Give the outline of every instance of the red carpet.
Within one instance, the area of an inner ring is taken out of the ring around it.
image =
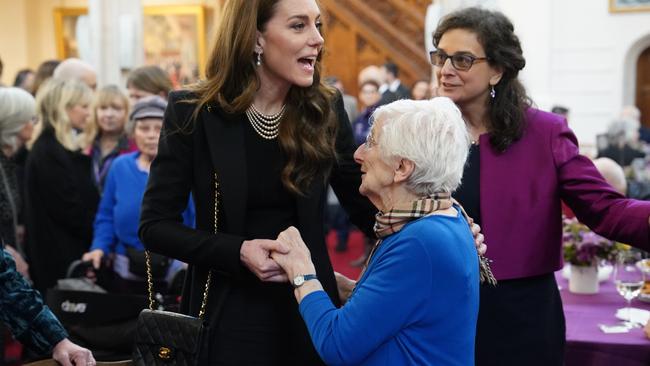
[[[363,254],[364,238],[363,234],[358,229],[350,232],[347,251],[343,252],[336,252],[334,248],[336,244],[336,234],[333,230],[329,232],[326,238],[327,245],[329,254],[334,270],[352,279],[356,280],[361,272],[361,267],[352,267],[349,263],[357,259]]]
[[[13,339],[7,330],[6,334],[0,334],[1,337],[4,337],[5,355],[5,360],[0,360],[0,365],[12,366],[16,366],[21,365],[20,361],[22,353],[22,345],[18,342]]]

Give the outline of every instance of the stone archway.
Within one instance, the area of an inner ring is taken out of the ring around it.
[[[637,84],[638,70],[637,70],[639,59],[644,52],[645,51],[650,48],[650,34],[647,34],[636,41],[632,44],[625,55],[623,71],[624,75],[623,82],[623,105],[636,105],[637,97]],[[642,115],[642,119],[646,124],[650,123],[650,106],[648,106],[648,112]],[[637,106],[641,109],[641,106]]]
[[[646,127],[650,127],[650,47],[647,47],[638,58],[636,68],[637,75],[636,80],[636,94],[635,103],[641,113],[641,121]]]

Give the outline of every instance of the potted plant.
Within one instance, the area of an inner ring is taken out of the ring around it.
[[[569,290],[574,293],[587,294],[592,294],[597,293],[599,289],[598,272],[598,263],[602,260],[611,260],[619,249],[620,245],[597,234],[592,231],[585,225],[581,223],[575,218],[565,218],[563,220],[563,252],[564,260],[571,265],[571,274],[569,278]]]

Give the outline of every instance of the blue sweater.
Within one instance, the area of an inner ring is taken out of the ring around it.
[[[474,344],[479,302],[479,284],[478,259],[473,239],[466,220],[459,214],[455,217],[434,215],[419,219],[408,224],[399,232],[384,239],[372,258],[368,268],[357,284],[351,296],[342,308],[336,309],[324,291],[316,291],[305,297],[300,304],[300,311],[306,323],[313,342],[319,354],[327,365],[474,365]]]
[[[148,173],[139,169],[137,165],[137,159],[141,153],[134,152],[117,157],[112,164],[105,182],[104,189],[94,224],[94,237],[90,250],[101,249],[106,254],[113,253],[126,254],[126,246],[130,246],[144,251],[144,247],[137,235],[138,224],[140,220],[140,208],[148,177]],[[184,223],[188,226],[193,226],[195,213],[193,202],[190,198],[188,207],[183,214]]]

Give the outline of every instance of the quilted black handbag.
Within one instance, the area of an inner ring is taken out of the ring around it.
[[[154,310],[153,282],[152,278],[150,253],[145,250],[149,299],[149,309],[142,310],[138,318],[136,328],[135,343],[132,357],[134,366],[200,366],[200,352],[208,348],[204,345],[208,337],[208,329],[204,319],[212,273],[209,271],[204,290],[199,316],[195,317],[162,310]],[[214,232],[217,233],[218,201],[218,189],[217,176],[215,172],[215,201]]]

